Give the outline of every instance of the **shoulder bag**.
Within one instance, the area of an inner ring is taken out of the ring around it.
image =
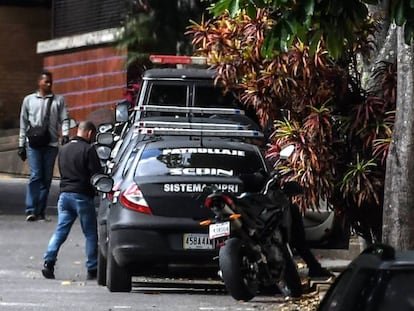
[[[53,96],[48,99],[46,114],[41,126],[33,126],[35,127],[30,126],[30,127],[27,131],[26,135],[28,139],[29,143],[30,148],[39,148],[44,147],[48,145],[50,141],[50,134],[48,129],[49,125],[49,121],[51,105],[54,96]]]

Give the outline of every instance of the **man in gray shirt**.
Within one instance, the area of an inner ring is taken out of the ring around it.
[[[23,101],[20,114],[20,127],[18,149],[18,155],[24,162],[28,157],[30,170],[30,177],[26,192],[26,221],[46,220],[45,211],[56,158],[58,153],[59,135],[62,132],[62,144],[65,144],[69,139],[69,119],[66,104],[62,95],[53,94],[52,89],[52,75],[49,71],[44,71],[39,75],[38,82],[38,90],[35,92],[26,96]],[[48,122],[48,131],[50,139],[47,145],[39,147],[37,146],[31,146],[27,138],[28,130],[33,127],[45,124]],[[49,99],[50,103],[49,115],[47,115],[48,108]]]

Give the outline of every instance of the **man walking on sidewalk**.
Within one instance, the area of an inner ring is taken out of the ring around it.
[[[58,142],[60,130],[62,134],[62,145],[68,141],[69,127],[68,113],[64,97],[52,92],[52,74],[46,70],[40,73],[38,80],[38,90],[24,98],[21,108],[20,117],[20,126],[18,146],[18,155],[24,162],[28,157],[30,170],[30,177],[26,192],[26,221],[46,220],[45,212],[51,183],[53,175],[55,160],[58,153]],[[42,132],[34,134],[34,130],[42,129]]]
[[[44,255],[44,265],[42,271],[44,277],[50,279],[55,279],[54,268],[57,259],[58,251],[67,238],[74,222],[79,217],[81,228],[86,240],[85,248],[85,252],[87,256],[86,266],[88,274],[87,279],[96,279],[97,269],[97,224],[95,206],[94,201],[95,191],[90,182],[90,180],[93,175],[102,171],[102,167],[94,146],[91,145],[96,133],[96,129],[93,123],[89,121],[84,121],[79,124],[77,135],[68,142],[61,150],[59,154],[58,161],[59,169],[61,177],[60,186],[60,193],[58,203],[58,223],[55,231],[50,240],[46,251]]]

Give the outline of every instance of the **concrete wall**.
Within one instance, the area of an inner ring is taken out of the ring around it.
[[[37,85],[37,77],[43,66],[43,56],[36,53],[37,43],[38,41],[50,38],[50,10],[45,8],[29,7],[30,8],[7,6],[0,6],[0,48],[0,128],[14,128],[18,127],[20,109],[21,103],[24,96],[34,91]]]

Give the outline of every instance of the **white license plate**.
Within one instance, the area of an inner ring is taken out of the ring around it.
[[[186,249],[214,249],[215,247],[215,241],[210,239],[209,238],[208,234],[194,233],[187,233],[183,235],[183,248]]]
[[[229,221],[225,222],[212,224],[209,225],[209,238],[211,239],[215,239],[220,237],[229,236],[230,234],[230,222]]]

